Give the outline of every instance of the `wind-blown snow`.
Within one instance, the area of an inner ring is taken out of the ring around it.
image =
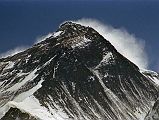
[[[38,43],[47,39],[48,38],[52,37],[56,37],[60,35],[63,31],[57,31],[59,32],[50,33],[46,35],[44,35],[40,37],[38,37],[35,43]]]
[[[20,46],[22,47],[17,47],[8,51],[4,52],[5,53],[0,53],[0,58],[3,58],[14,55],[27,49],[29,47],[27,46]]]
[[[39,43],[39,42],[43,41],[52,36],[53,33],[47,33],[49,34],[38,37],[36,41],[35,42],[35,43]]]
[[[147,68],[148,66],[148,62],[147,55],[144,49],[144,41],[137,38],[132,34],[128,33],[125,29],[119,29],[113,28],[113,27],[102,23],[96,20],[92,19],[82,19],[75,22],[85,26],[89,26],[93,28],[97,31],[106,39],[110,41],[113,46],[123,55],[131,61],[141,68]]]
[[[104,24],[96,20],[92,19],[81,19],[75,22],[85,26],[89,26],[93,28],[98,31],[101,35],[111,42],[112,45],[123,55],[131,61],[141,68],[147,69],[148,67],[148,62],[147,55],[144,49],[144,41],[135,37],[133,34],[129,34],[125,29],[117,29],[112,27],[112,26]],[[18,47],[16,48],[0,54],[0,57],[6,57],[10,55],[13,55],[26,49],[28,47]],[[59,32],[50,33],[41,37],[38,38],[35,43],[38,43],[52,36],[52,37],[56,37],[61,34],[62,31],[57,31]]]

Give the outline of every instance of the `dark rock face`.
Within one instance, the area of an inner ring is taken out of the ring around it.
[[[145,118],[145,120],[159,120],[159,100],[157,100],[154,104],[154,105],[151,110],[150,110]]]
[[[157,99],[153,104],[153,106],[149,111],[146,116],[144,120],[159,120],[159,99]],[[143,74],[147,76],[148,79],[152,79],[154,82],[158,82],[159,78],[159,74],[152,71],[144,71]]]
[[[4,117],[0,120],[37,120],[37,119],[31,116],[26,113],[22,113],[19,109],[15,108],[11,108],[6,114],[7,115],[3,116]]]
[[[10,57],[4,58],[0,60],[0,87],[1,91],[0,104],[0,113],[5,107],[5,113],[1,116],[2,120],[5,118],[14,120],[10,113],[14,113],[14,116],[20,116],[24,114],[19,111],[24,111],[26,115],[25,119],[29,120],[28,115],[35,116],[39,119],[50,120],[66,119],[91,120],[139,120],[143,114],[147,114],[152,106],[152,102],[157,101],[159,87],[150,79],[144,74],[139,71],[139,68],[119,53],[118,53],[114,47],[97,32],[93,28],[70,22],[63,23],[54,35],[35,45],[31,48],[25,51]],[[36,106],[32,106],[31,102],[36,103]],[[42,111],[37,112],[37,108]],[[27,107],[23,104],[26,103]],[[9,110],[8,106],[11,107]],[[7,112],[6,107],[9,111]],[[45,116],[45,119],[42,117]]]

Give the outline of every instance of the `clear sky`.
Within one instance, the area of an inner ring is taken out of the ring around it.
[[[145,40],[145,48],[149,58],[149,68],[156,71],[159,71],[159,2],[155,1],[126,1],[128,0],[118,2],[113,0],[105,1],[106,0],[80,1],[81,0],[75,1],[62,0],[52,1],[38,1],[34,0],[34,1],[30,0],[26,2],[22,0],[17,1],[7,0],[0,0],[0,53],[3,53],[18,46],[28,46],[32,45],[35,41],[37,37],[48,34],[47,33],[55,31],[59,25],[64,21],[69,20],[77,20],[83,18],[91,18],[96,19],[104,23],[112,26],[115,28],[125,28],[130,34],[134,34],[138,38]]]

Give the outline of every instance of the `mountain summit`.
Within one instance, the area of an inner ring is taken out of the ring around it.
[[[82,26],[82,25],[71,22],[66,22],[60,26],[57,31],[43,41],[22,52],[15,55],[0,59],[0,116],[1,120],[145,120],[153,119],[152,111],[158,103],[159,77],[157,73],[150,71],[142,71],[135,65],[117,51],[112,44],[91,27]]]

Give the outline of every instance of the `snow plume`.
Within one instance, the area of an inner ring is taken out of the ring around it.
[[[148,62],[147,55],[144,49],[144,41],[137,38],[133,35],[128,33],[125,29],[118,29],[111,27],[113,26],[106,25],[96,20],[90,19],[82,19],[75,22],[85,26],[89,26],[93,28],[101,34],[105,39],[109,40],[114,47],[123,55],[131,61],[141,68],[146,69],[147,69],[148,65]],[[13,55],[24,50],[29,47],[17,47],[16,49],[10,50],[5,53],[0,54],[0,58],[2,57],[6,57],[12,55]],[[55,37],[61,33],[63,31],[59,32],[61,31],[58,32],[50,33],[41,37],[37,37],[39,38],[35,41],[35,44],[40,42],[52,36]]]
[[[133,35],[129,33],[124,29],[118,29],[114,28],[111,26],[104,24],[97,20],[91,19],[81,19],[75,22],[85,26],[89,26],[93,28],[98,32],[106,39],[110,41],[110,42],[117,50],[119,52],[131,61],[141,68],[145,68],[145,70],[148,66],[148,62],[147,55],[144,49],[144,45],[145,45],[143,40],[137,38]]]
[[[32,46],[19,46],[21,47],[17,47],[10,50],[6,52],[2,53],[0,53],[0,58],[3,58],[14,55],[25,50],[30,47]],[[40,42],[45,40],[53,35],[53,33],[49,33],[49,34],[38,37],[37,38],[34,43],[35,44],[39,43]]]
[[[36,41],[35,40],[35,44],[45,40],[53,35],[53,33],[49,33],[49,34],[38,37]]]
[[[14,55],[27,49],[29,47],[25,46],[20,46],[22,47],[17,47],[6,52],[2,53],[0,53],[0,58],[3,58]]]
[[[17,47],[3,53],[0,53],[0,58],[3,58],[14,55],[25,50],[31,46],[20,46],[22,47]],[[36,44],[42,41],[46,40],[46,38],[50,38],[48,37],[52,36],[52,33],[50,33],[48,34],[43,36],[37,37],[37,38],[34,43],[35,44]]]

